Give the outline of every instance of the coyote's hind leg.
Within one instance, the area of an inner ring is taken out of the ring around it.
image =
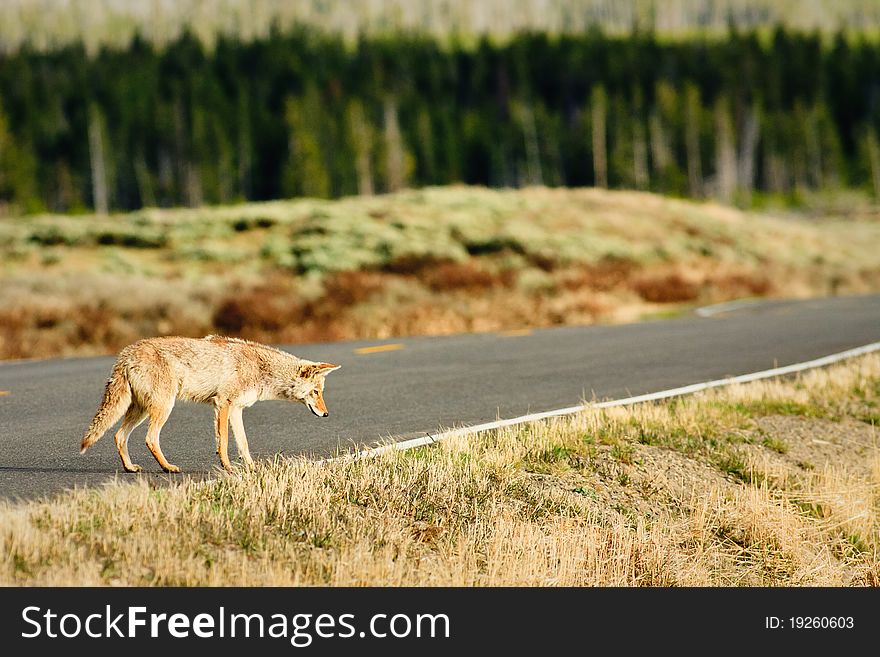
[[[127,444],[129,437],[133,430],[143,422],[147,414],[139,405],[136,401],[132,401],[125,415],[121,426],[115,435],[115,441],[124,469],[128,472],[137,472],[141,471],[141,466],[132,463],[129,454]]]
[[[163,453],[160,446],[160,430],[167,420],[174,405],[174,397],[168,400],[163,404],[156,404],[149,412],[150,422],[146,438],[146,443],[151,452],[164,471],[171,473],[175,473],[180,471],[178,467],[168,462]]]

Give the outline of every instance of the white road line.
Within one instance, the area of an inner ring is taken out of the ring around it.
[[[742,308],[760,304],[769,300],[767,299],[749,298],[715,304],[698,308],[694,312],[697,316],[705,318],[719,314],[736,310]]]
[[[728,378],[715,380],[631,397],[592,404],[586,404],[559,409],[444,431],[433,436],[429,436],[392,443],[360,451],[352,455],[344,455],[336,458],[356,460],[375,457],[391,451],[401,451],[435,443],[451,438],[556,417],[572,415],[585,410],[634,405],[640,403],[691,394],[712,388],[750,382],[784,375],[824,366],[880,350],[880,341],[808,361]]]

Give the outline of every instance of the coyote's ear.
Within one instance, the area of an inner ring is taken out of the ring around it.
[[[320,376],[324,376],[336,370],[340,369],[341,366],[329,363],[317,363],[315,366],[316,374]]]
[[[300,376],[305,379],[309,379],[317,377],[322,377],[337,369],[339,369],[341,366],[328,363],[310,363],[303,366],[300,371]]]

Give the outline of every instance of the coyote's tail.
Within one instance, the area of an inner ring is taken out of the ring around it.
[[[89,427],[85,433],[81,445],[81,453],[83,453],[103,436],[106,431],[121,418],[128,408],[132,399],[131,388],[123,368],[117,363],[114,367],[105,387],[103,399]]]

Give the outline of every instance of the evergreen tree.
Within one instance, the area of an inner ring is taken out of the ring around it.
[[[0,199],[18,210],[132,209],[144,205],[192,205],[307,195],[324,197],[394,190],[413,185],[463,183],[502,186],[534,184],[626,187],[693,196],[711,194],[726,201],[747,202],[753,191],[777,194],[851,186],[873,189],[872,156],[879,119],[873,81],[880,78],[880,45],[869,39],[830,39],[779,28],[768,37],[733,30],[728,39],[660,41],[651,32],[613,38],[596,30],[557,37],[523,33],[503,43],[450,41],[442,46],[426,36],[361,37],[353,45],[319,32],[277,29],[247,42],[223,36],[210,48],[187,32],[157,48],[136,35],[129,46],[88,52],[79,44],[39,53],[26,47],[0,56]]]
[[[327,169],[318,124],[321,108],[317,92],[314,86],[309,86],[303,98],[290,97],[286,102],[285,117],[289,132],[289,158],[285,168],[282,189],[286,196],[305,196],[323,198],[329,197],[331,192],[330,177]]]
[[[703,108],[699,90],[693,83],[689,83],[685,86],[684,96],[685,143],[689,194],[694,197],[700,197],[703,193],[703,183],[701,143],[701,126],[703,115]]]
[[[17,142],[9,130],[8,122],[1,103],[0,106],[0,206],[11,205],[26,212],[35,212],[44,209],[37,193],[35,178],[37,169],[35,159],[31,149]]]

